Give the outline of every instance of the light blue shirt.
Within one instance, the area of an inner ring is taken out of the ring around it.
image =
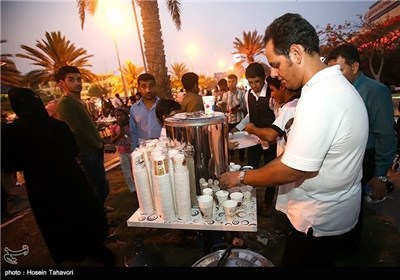
[[[153,105],[149,111],[141,99],[130,107],[130,117],[129,121],[130,131],[132,142],[132,149],[134,150],[139,144],[139,139],[146,139],[159,138],[161,133],[161,129],[162,127],[156,116],[155,112],[156,106],[160,99],[156,96],[156,101]]]

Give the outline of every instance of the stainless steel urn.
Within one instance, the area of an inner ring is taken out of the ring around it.
[[[226,116],[222,113],[215,111],[214,116],[210,117],[203,114],[200,111],[192,113],[179,113],[172,117],[165,119],[165,123],[166,133],[169,138],[192,145],[194,149],[194,166],[196,190],[198,196],[201,194],[201,187],[199,181],[200,178],[209,179],[218,179],[219,175],[223,173],[227,170],[229,162],[228,153],[228,136],[229,130]]]

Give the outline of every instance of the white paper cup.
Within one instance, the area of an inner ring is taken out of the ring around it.
[[[205,115],[209,116],[213,116],[214,114],[215,96],[211,96],[213,95],[209,96],[204,96],[202,97],[203,101]]]
[[[227,222],[233,222],[234,216],[236,215],[237,205],[237,201],[231,200],[228,200],[224,201],[222,205],[223,205],[224,212],[225,214],[225,218]]]
[[[241,169],[241,165],[235,164],[234,165],[230,165],[229,167],[229,171],[239,171]]]
[[[206,187],[208,188],[204,188],[202,192],[204,196],[205,195],[208,195],[213,196],[213,192],[212,188]]]
[[[228,200],[229,192],[225,190],[220,190],[215,193],[215,194],[220,205],[222,205],[223,202],[227,200]]]
[[[199,197],[198,195],[198,200],[199,206],[206,206],[204,207],[212,206],[213,204],[213,200],[212,196],[208,195],[200,195]]]
[[[198,197],[198,202],[200,211],[204,221],[209,221],[213,219],[213,207],[214,209],[213,197],[209,195],[202,195]]]
[[[240,192],[240,187],[238,186],[230,188],[227,189],[229,193],[238,192]]]
[[[234,192],[230,194],[230,199],[238,202],[238,206],[239,205],[242,203],[244,195],[242,194],[244,193],[238,192]]]
[[[252,193],[254,188],[253,187],[248,185],[245,185],[240,187],[240,191],[243,193],[244,197],[244,201],[247,202],[251,202],[252,198]]]
[[[202,190],[206,188],[209,188],[209,184],[206,182],[205,182],[201,184],[202,186]]]

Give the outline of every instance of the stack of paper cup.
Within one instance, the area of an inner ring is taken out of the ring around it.
[[[155,199],[155,203],[156,209],[159,215],[167,222],[171,221],[176,218],[175,214],[174,203],[174,199],[172,194],[170,178],[169,177],[169,172],[168,161],[165,155],[157,153],[153,154],[152,152],[152,165],[153,173],[152,171],[153,187],[154,195]]]
[[[136,150],[131,154],[132,162],[132,171],[136,187],[139,206],[141,214],[150,214],[154,213],[155,209],[153,199],[153,193],[151,183],[150,184],[148,173],[145,164],[144,154],[142,149]]]
[[[177,207],[177,217],[183,220],[188,219],[192,216],[191,215],[190,179],[188,167],[187,168],[184,154],[176,153],[173,158],[174,169],[175,191],[175,199]]]

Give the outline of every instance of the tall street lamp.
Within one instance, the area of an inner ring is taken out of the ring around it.
[[[128,98],[128,92],[125,80],[123,73],[121,64],[120,59],[119,52],[116,40],[115,31],[115,27],[119,24],[120,20],[120,16],[116,10],[111,10],[108,14],[112,24],[112,27],[113,39],[116,51],[119,69],[123,86],[125,98]]]
[[[128,94],[125,79],[123,73],[121,64],[120,59],[119,53],[115,37],[115,33],[113,31],[113,35],[114,43],[115,47],[118,61],[119,69],[122,81],[124,92],[125,98],[128,98]]]

